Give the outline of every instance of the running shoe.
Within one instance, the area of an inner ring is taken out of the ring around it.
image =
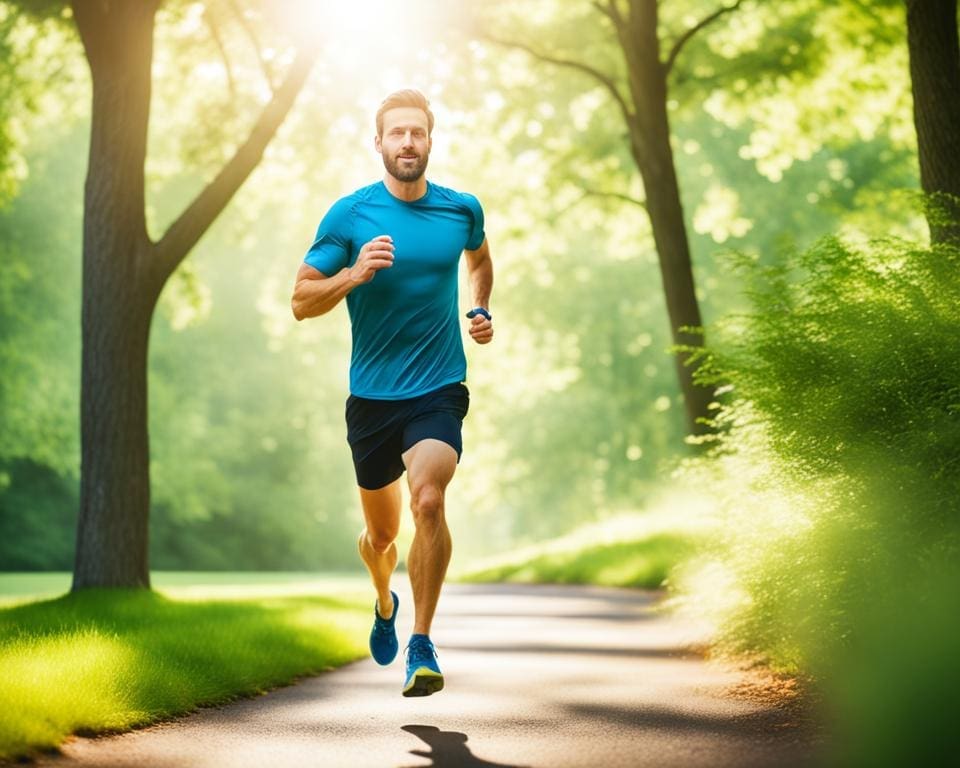
[[[423,634],[413,634],[407,647],[406,669],[407,673],[406,680],[402,693],[404,697],[427,696],[444,689],[444,680],[436,659],[437,654],[433,644],[428,636]]]
[[[399,648],[397,635],[395,627],[399,604],[398,596],[391,591],[393,602],[393,612],[390,619],[383,619],[379,614],[375,606],[375,617],[369,643],[372,656],[377,663],[383,666],[390,664],[396,656]]]

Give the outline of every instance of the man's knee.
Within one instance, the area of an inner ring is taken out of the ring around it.
[[[412,489],[411,498],[411,506],[415,525],[437,525],[443,520],[444,508],[444,495],[442,489],[434,485],[425,484]]]
[[[398,532],[394,530],[390,530],[383,528],[368,528],[366,532],[367,541],[373,550],[379,554],[385,553],[390,547],[396,539]]]

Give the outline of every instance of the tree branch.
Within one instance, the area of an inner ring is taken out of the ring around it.
[[[587,188],[584,191],[585,196],[594,197],[601,197],[614,199],[629,203],[633,205],[638,206],[646,210],[646,201],[636,198],[628,194],[607,190],[599,190]]]
[[[608,0],[604,3],[599,0],[593,0],[591,4],[602,14],[611,20],[616,36],[619,41],[621,50],[628,61],[628,67],[629,65],[630,35],[628,29],[628,20],[623,15],[615,0]]]
[[[597,0],[593,0],[591,3],[600,13],[609,18],[618,30],[624,26],[624,20],[616,4],[615,0],[607,0],[606,4]]]
[[[597,190],[589,188],[584,188],[580,196],[557,212],[558,217],[564,215],[572,209],[590,197],[596,197],[614,199],[647,209],[646,202],[642,200],[635,198],[627,194],[614,191],[602,190]]]
[[[539,51],[524,43],[497,38],[489,34],[485,36],[489,41],[504,47],[518,49],[543,62],[574,69],[588,75],[600,83],[610,92],[620,109],[628,126],[632,123],[633,113],[616,83],[610,76],[595,68],[580,61],[553,56]]]
[[[692,37],[722,16],[737,9],[741,5],[743,0],[736,0],[732,5],[722,7],[713,13],[704,18],[687,30],[676,40],[671,49],[664,65],[664,73],[669,74],[681,50]]]
[[[188,206],[153,247],[153,268],[161,281],[166,280],[226,206],[239,188],[258,164],[266,147],[289,112],[307,77],[318,54],[317,47],[300,48],[284,80],[262,112],[247,138],[217,175]]]

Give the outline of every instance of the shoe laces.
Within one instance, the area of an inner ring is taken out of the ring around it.
[[[420,664],[430,662],[433,658],[437,657],[437,653],[432,642],[428,639],[424,638],[413,638],[406,648],[408,664]]]

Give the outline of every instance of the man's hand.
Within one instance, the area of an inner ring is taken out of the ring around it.
[[[478,313],[472,317],[469,333],[475,342],[479,344],[486,344],[493,340],[493,329],[492,320]]]
[[[390,235],[382,235],[374,238],[362,246],[355,263],[349,270],[350,279],[357,284],[369,283],[379,270],[392,266],[394,259],[393,253],[394,247]]]

